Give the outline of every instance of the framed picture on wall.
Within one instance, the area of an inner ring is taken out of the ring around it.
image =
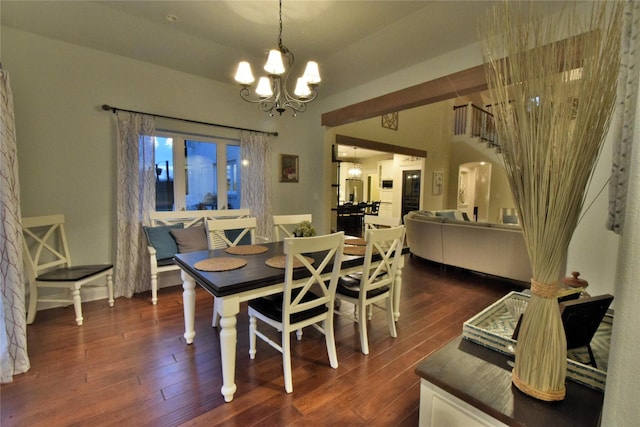
[[[443,172],[435,171],[434,170],[433,174],[432,195],[442,195],[443,187]]]
[[[299,182],[299,159],[297,155],[293,155],[281,154],[280,157],[279,167],[279,171],[280,182]]]

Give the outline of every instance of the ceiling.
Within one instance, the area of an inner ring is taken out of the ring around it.
[[[25,1],[3,0],[0,4],[1,26],[7,26],[122,56],[129,57],[222,82],[232,83],[237,61],[244,59],[251,61],[255,75],[263,64],[268,50],[277,45],[278,27],[278,4],[276,0],[244,1]],[[478,37],[478,21],[496,1],[363,1],[331,0],[333,1],[283,1],[283,44],[296,55],[295,74],[300,74],[307,60],[318,60],[323,81],[319,89],[319,96],[334,94],[364,82],[372,80],[476,42]],[[546,14],[560,10],[565,1],[534,1],[534,13]]]
[[[1,24],[47,37],[147,62],[221,82],[234,84],[233,76],[239,60],[249,60],[256,75],[260,71],[269,49],[277,46],[278,28],[278,0],[156,1],[50,1],[1,0],[0,5]],[[471,44],[478,40],[478,20],[498,1],[420,0],[407,1],[361,0],[354,1],[338,0],[284,0],[283,5],[283,44],[296,55],[295,74],[301,74],[307,60],[317,60],[323,80],[319,90],[319,96],[335,94],[364,82],[370,81]],[[534,1],[532,5],[534,14],[548,14],[561,10],[565,1]],[[357,159],[378,156],[384,153],[358,148]],[[343,160],[353,159],[353,147],[340,146]]]

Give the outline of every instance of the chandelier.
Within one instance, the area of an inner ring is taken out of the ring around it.
[[[260,77],[255,92],[257,99],[251,97],[250,87],[255,80],[249,62],[245,61],[240,62],[234,79],[242,86],[240,93],[241,98],[247,102],[259,104],[259,109],[273,116],[275,110],[281,115],[289,108],[295,117],[298,112],[305,112],[307,103],[314,100],[317,96],[316,88],[321,81],[317,62],[309,61],[306,66],[303,76],[298,78],[293,95],[287,90],[288,76],[294,62],[294,55],[282,43],[282,0],[279,0],[279,25],[278,48],[269,51],[264,69],[268,73],[268,77]],[[282,58],[286,58],[287,65],[286,69]]]
[[[360,166],[357,162],[357,155],[356,153],[357,147],[354,147],[354,158],[352,166],[347,170],[348,177],[351,178],[359,179],[362,175],[362,170]]]

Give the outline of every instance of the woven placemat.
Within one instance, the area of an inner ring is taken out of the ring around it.
[[[362,256],[365,254],[366,248],[365,246],[344,246],[343,253],[347,255],[351,255]]]
[[[280,255],[267,259],[265,262],[268,266],[282,269],[286,268],[286,255]],[[303,267],[303,264],[296,258],[294,258],[293,263],[293,267],[296,268]],[[312,266],[315,260],[313,258],[305,256],[305,258]]]
[[[225,250],[227,253],[237,255],[250,255],[263,253],[269,250],[267,247],[259,245],[240,245],[238,246],[230,247]]]
[[[366,242],[364,239],[360,238],[347,238],[349,239],[345,239],[345,245],[365,246],[366,246]]]
[[[241,258],[225,257],[218,257],[216,258],[211,258],[200,261],[195,263],[194,266],[197,270],[203,271],[214,272],[219,272],[232,270],[240,268],[246,265],[247,261]]]

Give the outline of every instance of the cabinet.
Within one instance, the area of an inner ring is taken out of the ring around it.
[[[384,160],[378,162],[378,167],[379,187],[382,187],[382,180],[393,180],[394,176],[393,160]]]
[[[528,396],[516,389],[511,380],[513,358],[459,337],[421,361],[416,368],[416,373],[420,378],[420,405],[419,426],[424,427],[502,427],[507,425],[568,427],[579,426],[598,427],[604,398],[604,393],[568,380],[565,400],[555,402],[542,402]]]

